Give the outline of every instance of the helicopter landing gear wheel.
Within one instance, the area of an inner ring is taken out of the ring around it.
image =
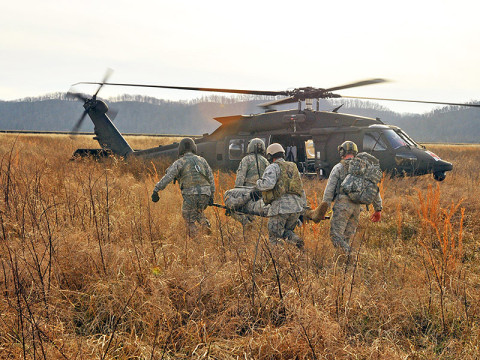
[[[446,173],[444,172],[435,172],[433,175],[434,179],[437,181],[443,181],[446,177]]]

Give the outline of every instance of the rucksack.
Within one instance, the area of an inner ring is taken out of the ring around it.
[[[340,186],[340,191],[348,196],[352,202],[362,204],[372,204],[376,197],[379,191],[378,184],[382,178],[383,174],[379,164],[379,160],[372,155],[365,152],[361,152],[348,162],[347,169],[347,174]]]

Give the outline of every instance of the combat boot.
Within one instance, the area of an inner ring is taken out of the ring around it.
[[[334,241],[333,244],[336,248],[342,248],[346,255],[350,254],[351,250],[351,248],[347,242],[343,240],[336,240],[338,241]]]
[[[284,234],[286,242],[287,242],[296,246],[297,248],[302,249],[303,249],[304,245],[304,240],[292,231],[291,230],[287,230]]]
[[[311,220],[317,223],[324,219],[326,213],[329,207],[329,206],[327,202],[322,202],[316,209],[312,210],[306,210],[305,213],[305,219],[307,220]]]

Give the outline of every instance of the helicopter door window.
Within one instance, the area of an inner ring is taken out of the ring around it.
[[[363,144],[363,151],[385,151],[387,148],[387,146],[383,140],[381,136],[381,133],[368,133],[364,135]]]
[[[232,160],[241,160],[243,156],[244,152],[244,140],[242,139],[231,139],[229,143],[229,159]]]
[[[313,140],[310,139],[310,140],[305,141],[305,145],[306,155],[307,159],[315,159],[315,148]],[[320,158],[320,156],[317,157]]]

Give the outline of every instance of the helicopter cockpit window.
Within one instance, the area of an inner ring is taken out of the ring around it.
[[[363,151],[384,151],[388,148],[381,136],[381,133],[375,132],[373,133],[367,133],[364,135],[363,144]]]
[[[232,160],[241,160],[243,156],[244,152],[244,140],[242,139],[231,139],[229,143],[229,159]]]
[[[401,137],[392,129],[391,129],[383,132],[383,133],[392,147],[394,150],[403,146],[407,146],[407,142]]]

